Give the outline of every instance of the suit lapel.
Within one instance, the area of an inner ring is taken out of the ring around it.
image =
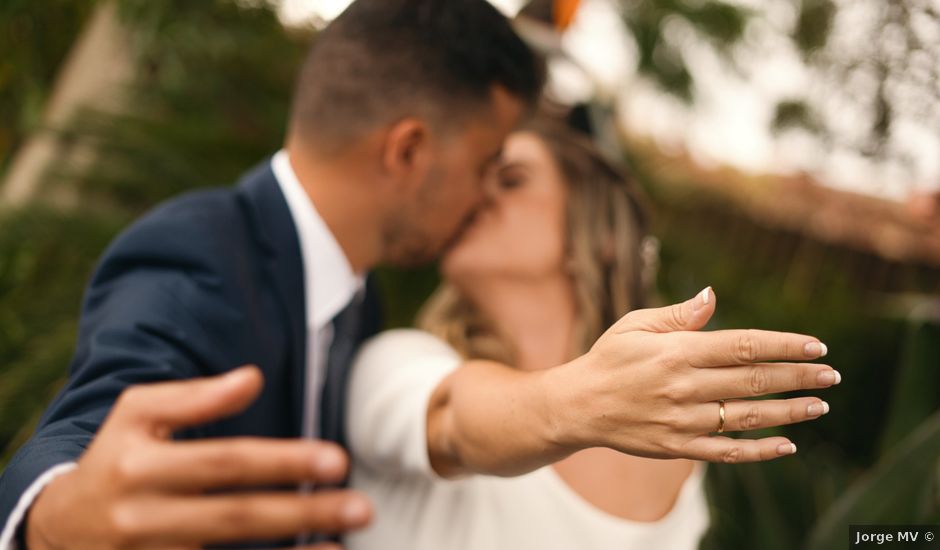
[[[291,343],[289,373],[290,387],[289,406],[293,434],[300,436],[306,372],[306,328],[304,270],[297,232],[288,206],[270,165],[270,158],[266,160],[246,175],[238,185],[238,193],[254,228],[260,246],[265,253],[267,270],[289,323]]]

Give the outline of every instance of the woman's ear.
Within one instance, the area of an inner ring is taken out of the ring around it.
[[[431,154],[431,138],[429,128],[425,122],[416,118],[405,118],[393,124],[386,135],[385,145],[382,157],[383,167],[392,180],[408,187],[418,184],[423,181],[430,166]]]

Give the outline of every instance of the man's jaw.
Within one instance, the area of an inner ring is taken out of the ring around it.
[[[467,214],[457,227],[449,239],[445,242],[440,251],[440,256],[444,256],[455,246],[461,241],[467,232],[477,219],[481,210],[477,209]]]

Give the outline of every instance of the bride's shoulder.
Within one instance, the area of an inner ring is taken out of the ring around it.
[[[429,356],[459,357],[457,353],[447,342],[432,334],[422,330],[408,328],[410,329],[395,329],[384,331],[366,341],[360,348],[356,359],[356,363],[369,362],[376,360],[387,361]]]

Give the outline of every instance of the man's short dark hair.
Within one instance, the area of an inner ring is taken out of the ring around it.
[[[422,115],[430,117],[432,124],[459,118],[489,104],[493,85],[500,86],[528,106],[534,106],[541,92],[544,72],[542,62],[514,31],[508,20],[485,0],[356,0],[317,37],[299,77],[291,119],[293,130],[320,143],[344,144],[367,131],[405,116]]]

